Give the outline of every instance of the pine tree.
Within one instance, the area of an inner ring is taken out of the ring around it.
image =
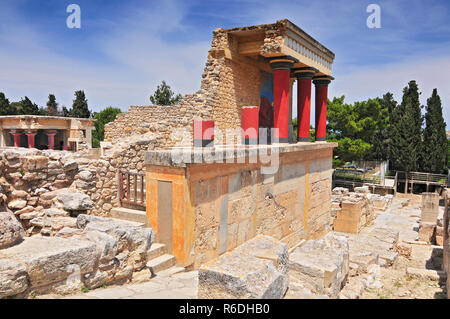
[[[422,131],[423,117],[421,113],[421,104],[420,106],[418,87],[415,81],[410,81],[407,87],[404,87],[402,103],[396,107],[392,112],[391,127],[390,132],[391,136],[390,151],[390,158],[393,169],[410,172],[419,170],[419,166],[422,158]]]
[[[58,104],[56,103],[56,99],[54,95],[53,94],[49,94],[48,98],[47,107],[47,114],[51,116],[55,116],[58,115]]]
[[[88,104],[85,95],[84,91],[80,90],[75,92],[75,99],[73,102],[72,110],[70,111],[71,115],[72,116],[78,118],[88,118],[92,115],[88,108]]]
[[[150,96],[150,101],[155,105],[170,105],[177,104],[182,98],[181,94],[179,94],[175,95],[175,94],[171,89],[169,85],[163,80],[161,84],[162,85],[158,85],[156,90],[152,96]]]
[[[426,126],[424,132],[424,148],[422,166],[422,171],[426,172],[439,174],[445,172],[447,165],[447,154],[448,150],[446,132],[446,124],[443,117],[441,101],[436,89],[434,89],[431,97],[427,101],[427,105],[425,119]]]
[[[22,107],[19,113],[19,114],[28,115],[39,115],[39,107],[34,103],[26,96],[25,97],[25,98],[21,100],[21,102],[20,103]]]
[[[8,99],[6,98],[4,93],[0,92],[0,115],[13,115],[17,114],[17,112],[16,108],[12,105],[10,103]]]

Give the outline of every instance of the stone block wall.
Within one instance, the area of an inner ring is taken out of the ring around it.
[[[280,154],[280,164],[275,174],[265,175],[260,172],[261,163],[233,163],[193,164],[186,167],[168,167],[147,164],[147,215],[153,228],[159,237],[157,240],[162,241],[164,235],[162,229],[172,229],[172,234],[166,244],[173,247],[173,252],[180,264],[197,268],[203,263],[233,249],[259,234],[271,236],[293,247],[303,239],[316,238],[323,236],[329,231],[332,169],[331,157],[333,145],[328,148]],[[164,203],[171,202],[171,212],[166,212],[167,204],[160,205],[159,198],[164,198]],[[161,182],[170,183],[171,191],[162,188]],[[162,226],[165,222],[171,225]]]

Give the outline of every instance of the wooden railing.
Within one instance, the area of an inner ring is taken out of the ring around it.
[[[424,184],[432,184],[446,186],[450,186],[450,182],[447,175],[436,174],[419,172],[408,172],[398,171],[398,180],[403,182],[407,180],[409,183]]]
[[[125,172],[119,171],[118,181],[119,191],[119,197],[121,205],[126,204],[141,207],[146,207],[145,184],[145,173],[130,172],[130,171]]]

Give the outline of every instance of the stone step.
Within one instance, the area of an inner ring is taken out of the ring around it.
[[[175,265],[176,264],[176,260],[174,256],[169,254],[165,254],[161,256],[153,259],[148,262],[146,266],[148,267],[151,272],[153,276],[154,275],[159,272],[167,269]]]
[[[177,274],[186,272],[186,269],[183,267],[177,266],[173,266],[165,270],[159,272],[158,275],[159,276],[166,276],[168,277]]]
[[[112,218],[129,221],[136,222],[144,224],[144,227],[149,227],[148,218],[147,220],[146,212],[144,211],[137,210],[121,207],[117,207],[119,208],[115,208],[111,209],[110,214]]]
[[[154,243],[150,246],[152,247],[147,251],[147,260],[149,261],[156,258],[161,256],[167,253],[166,245],[161,243]]]

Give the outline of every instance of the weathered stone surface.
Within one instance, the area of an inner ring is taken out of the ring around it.
[[[80,179],[86,182],[91,182],[94,176],[93,175],[90,171],[81,171],[78,176],[79,176]]]
[[[285,295],[289,281],[287,262],[288,253],[286,245],[282,244],[274,239],[267,236],[258,236],[253,239],[233,250],[224,254],[217,258],[201,266],[199,272],[199,279],[198,298],[205,298],[221,299],[225,298],[252,299],[276,299],[281,298]]]
[[[435,235],[436,223],[434,222],[421,222],[419,226],[419,240],[422,241],[429,243],[429,244],[434,242]]]
[[[150,228],[143,228],[142,224],[133,222],[124,221],[116,219],[93,216],[81,214],[77,218],[77,226],[88,231],[96,231],[106,233],[114,237],[118,243],[118,253],[127,250],[131,252],[130,260],[134,269],[142,269],[145,265],[147,261],[147,250],[150,249],[151,245],[154,240],[154,231]]]
[[[26,200],[20,199],[13,199],[15,200],[11,200],[8,204],[8,207],[11,209],[22,209],[26,206],[27,202]]]
[[[94,204],[92,200],[91,200],[89,196],[77,190],[73,189],[62,189],[57,191],[57,199],[62,206],[62,208],[71,211],[87,210],[91,210]]]
[[[66,211],[61,209],[54,208],[50,208],[48,209],[44,209],[44,214],[49,217],[66,217],[70,215],[69,212]]]
[[[22,226],[15,217],[14,215],[8,212],[0,212],[0,249],[6,248],[16,244],[22,241],[24,236],[24,231]]]
[[[20,294],[26,290],[28,286],[28,282],[26,269],[23,264],[9,259],[5,259],[1,258],[0,261],[0,298],[3,298]]]
[[[314,293],[325,294],[333,298],[337,298],[338,294],[346,279],[349,271],[349,251],[347,238],[330,233],[324,237],[317,240],[313,240],[309,241],[301,247],[297,248],[290,256],[290,267],[289,271],[291,276],[308,283],[314,287]]]
[[[99,255],[96,245],[91,242],[77,238],[75,239],[67,239],[56,237],[47,237],[33,236],[24,240],[22,244],[11,247],[0,251],[0,259],[9,259],[23,264],[27,271],[30,285],[31,288],[47,290],[48,289],[52,290],[52,285],[55,285],[56,289],[60,291],[64,291],[68,288],[72,289],[75,287],[65,287],[64,281],[75,271],[82,275],[94,271],[95,266],[98,262]],[[79,286],[74,288],[79,290]]]

